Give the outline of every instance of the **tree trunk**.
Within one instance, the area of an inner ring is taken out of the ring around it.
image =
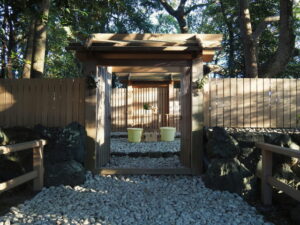
[[[41,12],[40,16],[37,20],[36,22],[35,31],[34,50],[33,58],[32,71],[32,78],[39,78],[43,77],[44,72],[45,56],[46,48],[47,34],[47,30],[46,28],[48,19],[50,4],[50,0],[43,0],[41,4]]]
[[[5,78],[6,74],[6,54],[7,46],[5,37],[3,37],[1,43],[2,41],[1,56],[1,69],[0,78]],[[3,30],[6,31],[6,25],[7,19],[5,13],[4,15],[2,27]],[[3,5],[3,9],[4,8],[7,6]]]
[[[228,33],[229,54],[228,57],[228,73],[230,77],[234,77],[234,49],[235,51],[234,44],[234,37],[233,24],[228,20],[223,1],[220,1],[221,10],[223,18],[223,19],[227,27]]]
[[[29,78],[31,77],[31,73],[33,57],[33,45],[34,37],[35,25],[35,21],[36,20],[32,19],[29,29],[27,40],[26,53],[24,59],[25,61],[23,69],[22,78]]]
[[[16,43],[15,39],[14,30],[13,24],[11,16],[9,12],[8,5],[6,4],[5,6],[4,13],[8,23],[9,33],[8,37],[9,37],[7,48],[7,66],[6,64],[7,72],[7,77],[11,79],[14,78],[13,72],[12,69],[13,68],[12,55],[16,47]]]
[[[263,65],[260,71],[260,77],[275,77],[284,71],[286,66],[293,55],[293,52],[295,44],[295,36],[293,30],[293,0],[280,0],[280,15],[279,28],[280,32],[279,37],[279,42],[277,50],[273,57],[268,60],[265,65]]]
[[[239,4],[240,10],[240,23],[241,35],[244,48],[245,73],[245,77],[253,78],[258,77],[257,53],[256,48],[256,44],[252,36],[253,32],[252,27],[250,13],[249,8],[249,4],[248,0],[239,0],[240,6]]]

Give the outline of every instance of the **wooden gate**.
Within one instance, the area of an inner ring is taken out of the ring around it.
[[[166,117],[169,113],[169,98],[168,87],[137,87],[133,86],[133,100],[132,121],[132,127],[142,127],[146,129],[157,129],[161,126],[167,126],[166,121],[167,121]]]
[[[107,67],[98,67],[97,75],[96,80],[97,84],[96,95],[96,140],[96,163],[98,167],[103,166],[109,162],[110,156],[110,135],[111,129],[110,108],[111,80],[112,77],[110,72],[108,72]]]

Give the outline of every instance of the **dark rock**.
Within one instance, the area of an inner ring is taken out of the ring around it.
[[[213,159],[206,172],[203,178],[205,185],[209,188],[217,190],[224,190],[246,196],[250,196],[254,194],[255,190],[255,186],[256,180],[252,173],[241,163],[236,159]]]
[[[290,212],[290,216],[292,221],[296,224],[300,224],[300,205],[299,203],[296,207],[292,208],[292,210]]]
[[[3,130],[0,128],[0,145],[7,145],[9,141],[8,138]]]
[[[233,158],[238,155],[239,151],[238,142],[232,137],[228,134],[224,128],[218,127],[213,127],[213,132],[209,140],[208,141],[206,150],[209,158]]]
[[[24,170],[21,165],[17,162],[15,162],[6,158],[4,155],[0,155],[0,183],[11,179],[21,175],[23,172],[24,174]]]
[[[46,163],[45,166],[45,186],[50,187],[48,186],[68,185],[73,186],[78,185],[84,183],[85,179],[85,170],[82,165],[74,160],[69,161],[56,163],[52,164]]]
[[[85,128],[78,123],[77,122],[73,122],[65,127],[62,132],[62,139],[67,142],[67,143],[66,147],[68,151],[70,151],[74,159],[79,162],[83,164],[85,159],[85,152],[86,138],[87,134],[86,133]]]
[[[300,190],[300,180],[294,173],[291,168],[289,164],[285,163],[275,168],[274,175],[274,177],[283,182],[293,187],[298,190]]]
[[[291,165],[291,169],[296,175],[296,176],[300,177],[300,163],[299,162],[297,163],[292,166]]]
[[[251,148],[255,147],[255,143],[260,142],[265,142],[264,137],[265,136],[261,133],[253,133],[239,132],[237,133],[232,133],[231,136],[235,138],[234,139],[238,141],[240,147],[243,148]]]
[[[35,130],[45,139],[48,140],[48,144],[45,147],[44,151],[46,160],[52,163],[62,162],[69,161],[74,159],[79,162],[83,164],[85,157],[85,151],[86,133],[84,127],[78,123],[74,122],[63,128],[55,128],[57,127],[49,128],[39,125],[35,126]]]
[[[6,144],[13,144],[25,142],[39,139],[42,137],[36,132],[32,129],[24,127],[14,127],[10,128],[2,129],[5,134],[8,140],[8,143]]]
[[[240,153],[238,156],[238,160],[245,165],[245,166],[251,173],[255,174],[257,167],[257,165],[261,157],[261,151],[258,149],[254,147],[252,148],[240,148]]]

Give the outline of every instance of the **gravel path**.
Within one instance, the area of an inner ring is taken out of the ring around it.
[[[182,167],[178,156],[167,157],[165,158],[161,157],[159,158],[139,157],[135,158],[135,157],[122,156],[124,157],[114,156],[112,156],[109,165],[108,163],[105,167],[116,168],[120,167],[127,168],[176,168]]]
[[[111,152],[114,153],[129,153],[138,152],[142,153],[151,152],[179,152],[180,150],[180,139],[178,138],[171,142],[148,142],[132,143],[128,142],[127,138],[111,138]]]
[[[87,179],[86,184],[72,188],[67,186],[52,187],[44,189],[31,200],[17,207],[13,207],[9,213],[0,218],[0,225],[19,224],[41,224],[45,225],[52,224],[122,224],[147,225],[162,224],[166,225],[170,224],[179,225],[214,224],[219,225],[244,224],[264,224],[263,216],[257,214],[255,208],[251,207],[246,203],[237,195],[226,192],[214,191],[206,188],[199,177],[183,176],[93,176],[87,173]]]

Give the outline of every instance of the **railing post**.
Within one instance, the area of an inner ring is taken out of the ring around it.
[[[33,169],[38,172],[36,173],[38,174],[36,178],[33,181],[33,187],[34,191],[38,191],[42,189],[43,188],[44,180],[44,175],[43,156],[43,149],[44,145],[43,141],[39,141],[40,145],[37,147],[33,148]]]
[[[265,205],[271,205],[272,203],[272,188],[269,184],[268,182],[268,178],[272,176],[272,152],[262,149],[262,169],[261,188],[261,192],[262,190],[261,197],[262,203]]]

